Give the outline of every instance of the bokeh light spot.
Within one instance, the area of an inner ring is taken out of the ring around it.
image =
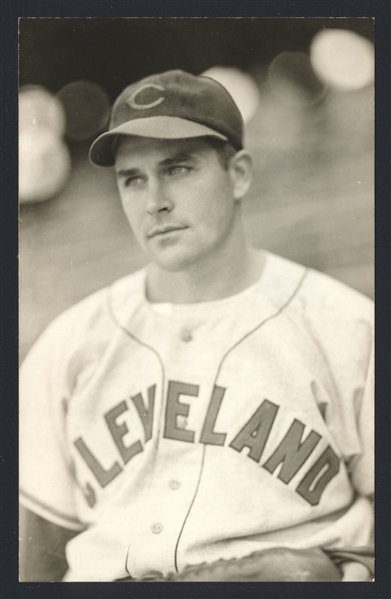
[[[32,126],[48,128],[59,136],[63,135],[65,130],[65,113],[62,105],[59,100],[43,87],[32,85],[27,85],[20,88],[19,93],[19,126],[21,130]]]
[[[246,123],[251,120],[257,110],[260,100],[260,96],[258,88],[251,76],[235,68],[228,67],[214,66],[201,74],[213,79],[223,85],[233,98],[239,109],[242,115],[243,121]]]
[[[324,96],[326,92],[325,86],[316,76],[312,68],[309,56],[302,52],[282,52],[270,63],[268,71],[268,81],[271,92],[275,96],[284,104],[300,107],[308,107],[317,104]]]
[[[44,127],[31,126],[20,129],[19,136],[19,199],[21,203],[36,202],[46,200],[51,198],[60,192],[66,183],[70,174],[71,162],[68,148],[61,138],[48,128]]]
[[[354,32],[346,30],[339,30],[327,29],[320,32],[314,37],[310,49],[310,56],[313,67],[318,76],[329,85],[342,90],[358,90],[372,83],[374,79],[374,47],[372,42]]]
[[[67,138],[75,142],[79,142],[87,140],[98,134],[106,125],[109,117],[110,109],[110,103],[108,95],[104,89],[99,85],[93,82],[81,80],[72,82],[66,85],[58,92],[57,96],[64,107],[66,115],[66,134]]]

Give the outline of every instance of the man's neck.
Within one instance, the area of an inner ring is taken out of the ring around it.
[[[147,292],[148,298],[152,303],[167,302],[179,304],[196,303],[222,299],[239,293],[257,282],[261,276],[264,263],[264,254],[243,243],[229,259],[226,255],[216,256],[214,260],[208,260],[193,267],[179,272],[171,272],[165,271],[153,264],[150,269],[147,284]]]

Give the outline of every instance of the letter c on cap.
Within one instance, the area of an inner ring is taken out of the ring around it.
[[[148,104],[137,104],[136,99],[138,94],[145,89],[154,88],[160,90],[165,91],[165,88],[159,85],[155,84],[146,84],[137,89],[129,98],[126,102],[134,109],[139,110],[143,110],[152,108],[162,103],[166,99],[162,96],[156,100]]]

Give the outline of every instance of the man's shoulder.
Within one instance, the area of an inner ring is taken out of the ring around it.
[[[372,322],[374,315],[374,303],[372,299],[341,281],[337,280],[326,274],[313,269],[308,269],[308,274],[306,284],[303,291],[308,302],[312,302],[314,308],[324,315],[330,314],[331,317],[338,317],[338,320],[351,321],[360,321],[364,320]]]
[[[348,311],[352,314],[367,313],[373,311],[373,300],[359,291],[349,286],[343,282],[335,279],[325,273],[320,272],[313,269],[309,269],[308,276],[308,291],[313,294],[323,303],[327,305],[331,303],[340,311],[343,309]]]
[[[339,299],[348,301],[363,307],[367,306],[372,306],[373,302],[370,298],[343,282],[332,277],[326,273],[311,267],[303,265],[281,256],[268,252],[267,254],[270,261],[270,265],[279,278],[288,276],[294,273],[297,275],[303,274],[303,283],[302,288],[311,292],[314,296],[325,297],[331,296]]]
[[[143,287],[142,283],[144,279],[144,269],[136,272],[117,279],[112,283],[90,294],[58,315],[49,325],[44,334],[72,339],[83,338],[89,331],[97,334],[113,325],[113,313],[126,306],[130,309],[132,302],[140,298]]]
[[[342,282],[333,278],[327,274],[310,267],[304,266],[283,257],[268,252],[269,270],[269,279],[277,290],[278,286],[286,290],[287,297],[290,293],[292,310],[300,306],[301,310],[322,317],[335,316],[349,320],[362,319],[373,320],[373,300]]]

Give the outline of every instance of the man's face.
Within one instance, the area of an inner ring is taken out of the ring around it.
[[[143,249],[160,268],[170,271],[180,271],[207,259],[213,259],[213,253],[223,248],[234,231],[234,223],[238,205],[230,170],[224,169],[215,150],[201,138],[181,140],[161,140],[137,137],[125,137],[120,140],[117,152],[115,166],[120,196],[125,213],[136,238]]]

